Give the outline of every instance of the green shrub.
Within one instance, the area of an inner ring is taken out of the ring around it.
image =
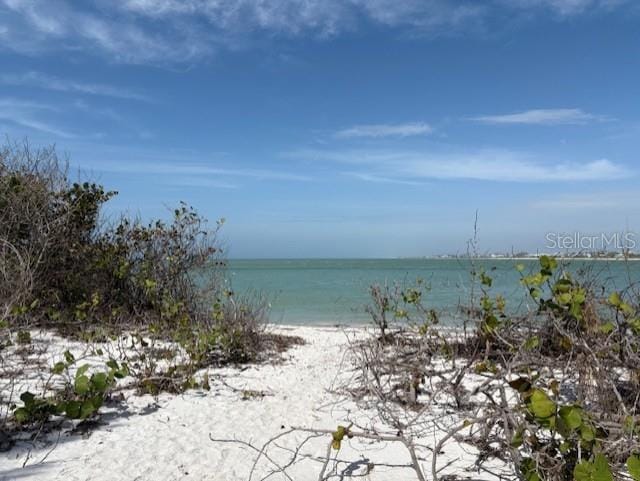
[[[64,416],[70,419],[86,419],[97,414],[100,408],[115,386],[117,380],[125,377],[130,373],[126,363],[119,364],[114,360],[109,360],[103,370],[94,372],[88,375],[90,367],[87,363],[78,368],[73,377],[69,376],[69,369],[76,364],[76,358],[67,350],[64,355],[64,359],[56,363],[51,370],[52,380],[58,377],[63,379],[64,388],[50,398],[40,398],[28,391],[21,394],[20,398],[24,405],[16,408],[13,413],[15,421],[21,426],[47,422],[52,415]]]
[[[10,144],[0,148],[0,322],[11,330],[18,330],[17,342],[26,341],[27,328],[41,327],[54,329],[64,335],[87,340],[101,339],[124,332],[138,332],[142,336],[160,342],[176,342],[186,350],[189,357],[176,372],[186,376],[210,362],[244,361],[255,358],[261,348],[262,327],[266,319],[266,303],[257,298],[241,297],[231,294],[224,280],[226,264],[217,237],[222,221],[212,227],[191,207],[181,202],[167,220],[153,220],[148,222],[124,217],[107,224],[100,217],[102,206],[118,194],[92,182],[70,182],[65,162],[59,159],[54,148],[33,149],[26,143],[22,145]],[[78,402],[85,405],[84,412],[88,412],[92,389],[68,405],[71,413],[78,414]],[[158,374],[158,363],[148,362],[145,368],[134,372],[147,381]]]

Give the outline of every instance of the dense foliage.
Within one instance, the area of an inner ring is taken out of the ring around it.
[[[261,299],[247,295],[237,296],[225,281],[225,263],[217,238],[220,222],[211,230],[204,219],[192,208],[182,202],[172,213],[169,220],[143,221],[126,217],[105,223],[101,215],[104,204],[118,194],[92,182],[70,182],[66,165],[53,148],[31,149],[28,144],[7,144],[0,148],[0,327],[2,331],[0,354],[9,344],[31,345],[30,331],[36,328],[52,329],[62,335],[88,341],[122,342],[123,336],[129,336],[129,347],[121,354],[128,360],[126,373],[115,365],[87,376],[86,367],[78,368],[73,382],[52,399],[26,392],[21,395],[22,405],[14,410],[13,417],[19,424],[58,413],[73,418],[84,418],[95,413],[120,374],[132,377],[140,391],[155,393],[167,389],[177,391],[197,385],[194,375],[198,369],[214,363],[253,360],[262,349],[263,329],[267,314],[266,305]],[[52,373],[58,376],[73,366],[70,358],[66,365],[50,366]],[[157,354],[161,348],[176,354],[172,358],[159,360]]]

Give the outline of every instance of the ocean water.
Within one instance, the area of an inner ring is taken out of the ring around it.
[[[238,292],[248,290],[260,292],[271,301],[271,321],[284,324],[310,324],[325,325],[366,323],[369,319],[363,309],[368,301],[368,288],[372,283],[412,282],[419,278],[424,280],[429,289],[425,298],[425,304],[443,313],[444,323],[455,324],[461,319],[455,314],[459,305],[469,305],[471,290],[471,262],[467,259],[292,259],[254,260],[247,259],[229,261],[229,277],[233,290]],[[492,293],[505,295],[508,307],[513,311],[526,309],[531,306],[524,289],[519,283],[520,275],[516,268],[517,264],[525,264],[525,272],[535,269],[539,265],[537,260],[492,259],[488,260],[475,260],[476,267],[484,269],[493,279]],[[629,261],[575,260],[562,265],[575,275],[597,276],[608,289],[618,289],[640,281],[640,261]]]

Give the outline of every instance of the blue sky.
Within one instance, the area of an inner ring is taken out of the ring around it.
[[[633,0],[495,0],[480,1],[416,0],[98,0],[76,1],[0,0],[0,132],[15,140],[27,137],[34,146],[54,143],[71,158],[72,166],[121,193],[109,206],[107,215],[123,210],[144,217],[160,216],[182,199],[211,219],[226,218],[223,238],[232,257],[391,257],[463,252],[478,209],[481,250],[543,249],[547,232],[586,233],[640,231],[640,194],[638,187],[640,128],[640,6]]]

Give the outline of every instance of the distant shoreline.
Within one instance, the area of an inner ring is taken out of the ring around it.
[[[558,260],[573,260],[596,261],[640,261],[640,256],[636,257],[588,257],[560,256],[551,254],[542,254],[539,256],[517,257],[501,257],[481,256],[477,257],[457,256],[442,257],[434,256],[412,257],[364,257],[360,258],[356,257],[337,257],[333,258],[323,257],[267,258],[251,258],[239,257],[226,259],[230,262],[235,262],[239,261],[243,262],[250,261],[262,262],[267,261],[383,261],[406,260],[509,260],[537,260],[543,255],[553,257]]]
[[[570,260],[593,261],[639,261],[640,257],[632,257],[626,258],[622,257],[613,257],[609,258],[605,257],[585,257],[563,256],[559,256],[548,254],[544,254],[559,260]],[[462,259],[460,260],[539,260],[540,256],[520,257],[497,257],[484,256],[480,257],[455,257],[443,258],[445,257],[427,258],[433,260]]]

